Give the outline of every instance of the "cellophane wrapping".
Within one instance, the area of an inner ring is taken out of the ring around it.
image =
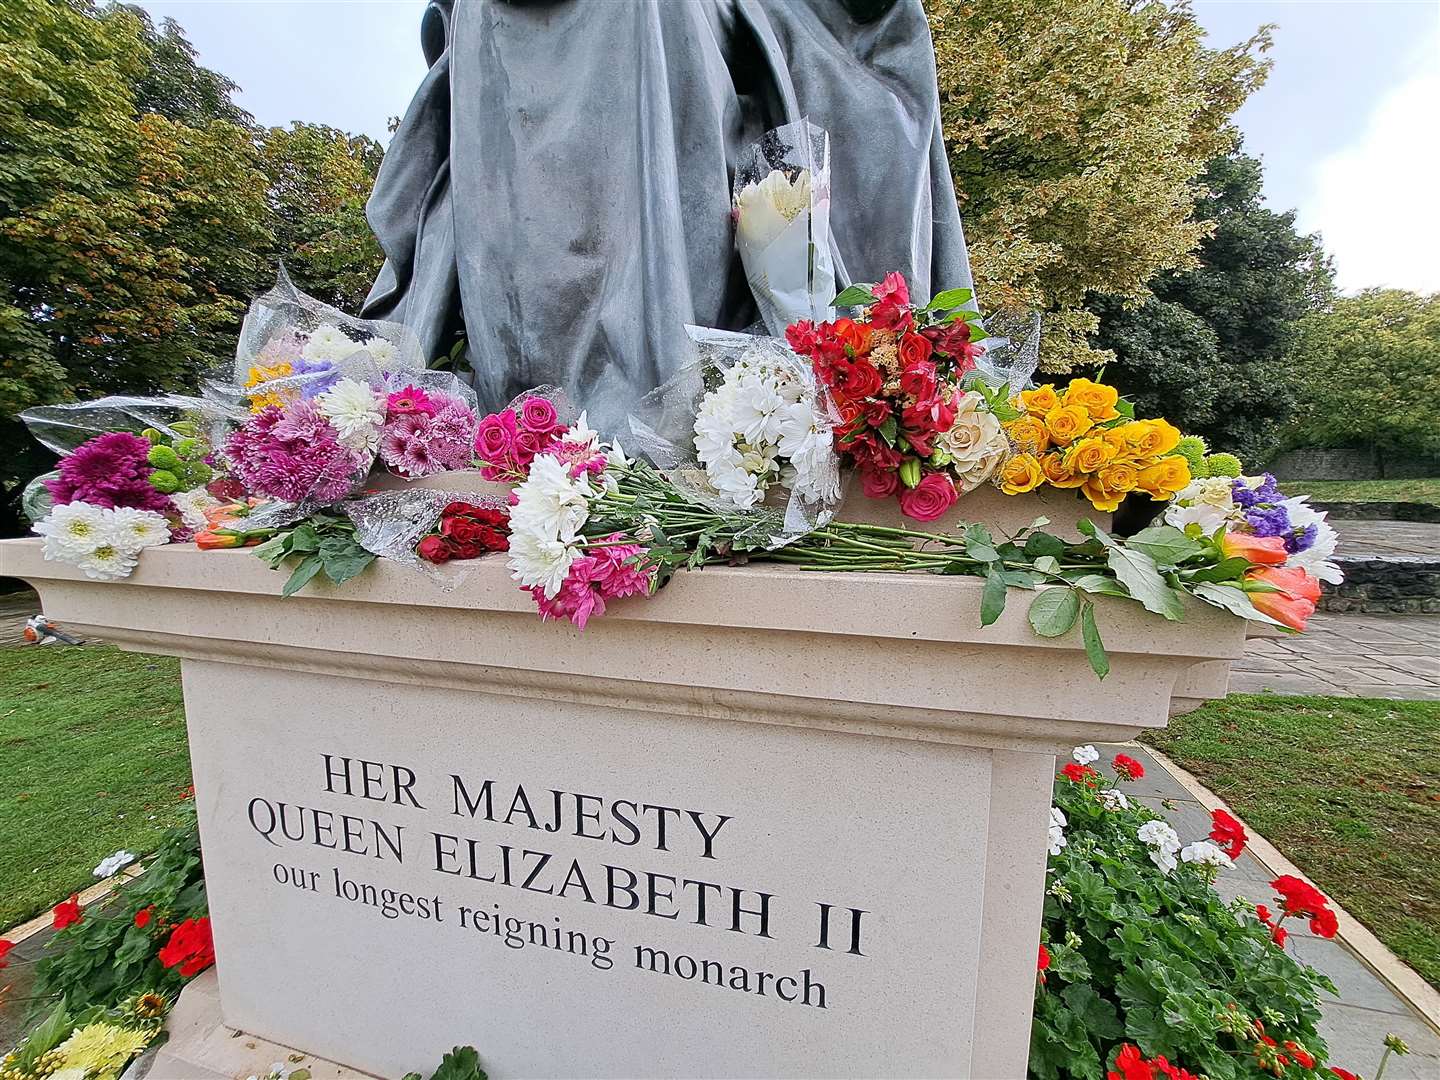
[[[697,359],[681,368],[676,376],[642,399],[630,416],[627,449],[648,457],[680,490],[700,504],[730,516],[741,514],[753,523],[737,537],[772,550],[829,523],[841,499],[839,459],[833,448],[834,407],[808,364],[779,339],[687,326]]]
[[[446,507],[456,502],[493,509],[508,509],[507,501],[501,497],[412,486],[404,489],[370,493],[343,503],[340,507],[354,525],[356,541],[367,551],[406,566],[422,574],[443,590],[449,591],[465,580],[467,571],[481,560],[463,559],[445,563],[444,568],[416,555],[416,546],[426,536],[434,532]],[[503,554],[490,556],[503,560]]]
[[[786,326],[799,319],[819,321],[831,318],[836,278],[830,220],[831,183],[828,134],[805,118],[770,131],[744,153],[736,169],[732,192],[736,246],[764,323],[772,335],[783,336]]]
[[[1012,395],[1029,386],[1039,366],[1041,339],[1041,315],[1037,311],[1002,309],[984,318],[988,336],[980,343],[985,349],[976,364],[975,373],[992,386],[1007,386]]]

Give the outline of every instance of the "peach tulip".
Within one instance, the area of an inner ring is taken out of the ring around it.
[[[1320,595],[1319,580],[1301,568],[1264,567],[1247,572],[1246,580],[1262,582],[1272,586],[1279,591],[1249,592],[1249,598],[1256,609],[1286,626],[1299,631],[1304,631],[1308,619],[1315,611]]]
[[[1242,557],[1254,564],[1273,566],[1283,565],[1288,556],[1283,537],[1261,537],[1248,534],[1227,531],[1222,537],[1221,546],[1225,558]]]

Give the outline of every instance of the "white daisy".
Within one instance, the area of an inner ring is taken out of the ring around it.
[[[76,561],[75,565],[91,579],[105,581],[119,580],[128,576],[137,564],[139,552],[125,549],[113,543],[106,542]]]
[[[85,502],[74,502],[54,507],[46,518],[34,525],[34,531],[44,537],[44,554],[46,559],[72,562],[108,542],[111,537],[104,509]]]
[[[130,551],[137,552],[145,548],[167,544],[171,539],[170,524],[164,516],[154,511],[125,507],[117,507],[107,515],[111,541],[117,546]]]

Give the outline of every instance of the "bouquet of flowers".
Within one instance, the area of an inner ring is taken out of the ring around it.
[[[925,306],[911,305],[904,277],[892,272],[881,283],[850,286],[835,299],[836,306],[861,307],[858,317],[817,324],[803,319],[785,331],[790,347],[811,361],[817,379],[833,398],[840,419],[835,429],[835,447],[859,472],[865,494],[877,498],[897,497],[906,516],[930,522],[947,512],[959,496],[992,479],[1011,449],[984,391],[963,386],[983,350],[971,340],[983,336],[977,312],[965,307],[973,297],[969,289],[943,291]]]
[[[435,564],[478,558],[485,553],[509,551],[509,510],[504,507],[454,501],[445,506],[434,531],[423,537],[415,547],[416,556]]]
[[[787,324],[799,318],[820,319],[829,314],[828,299],[834,294],[835,270],[829,221],[830,171],[828,135],[804,119],[771,131],[747,151],[736,169],[733,192],[733,212],[736,245],[764,322],[772,334],[779,335]]]
[[[413,478],[468,468],[473,458],[473,447],[479,420],[473,406],[475,395],[468,387],[463,388],[452,374],[429,371],[425,380],[416,379],[385,395],[384,418],[379,431],[379,455],[384,464],[397,475]],[[423,382],[433,383],[441,380],[451,384],[447,389],[425,388]],[[391,375],[389,382],[403,381]]]
[[[1248,555],[1267,554],[1266,561],[1286,568],[1302,570],[1321,581],[1339,585],[1344,579],[1342,569],[1331,560],[1338,543],[1338,533],[1326,520],[1327,515],[1308,506],[1308,496],[1286,497],[1279,489],[1273,475],[1267,473],[1260,476],[1214,477],[1194,480],[1178,492],[1163,516],[1167,524],[1192,532],[1213,536],[1221,529],[1234,549],[1246,538],[1245,550]]]
[[[1010,400],[1009,417],[1003,425],[1015,449],[1000,474],[1001,489],[1008,494],[1023,494],[1046,484],[1058,488],[1079,490],[1097,510],[1114,511],[1131,491],[1143,491],[1154,500],[1168,500],[1190,483],[1192,473],[1179,430],[1163,419],[1135,420],[1133,407],[1114,387],[1076,377],[1060,392],[1052,383],[1021,392]]]

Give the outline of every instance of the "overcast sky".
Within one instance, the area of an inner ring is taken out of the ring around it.
[[[1440,141],[1434,136],[1440,105],[1440,3],[1435,0],[1195,0],[1196,13],[1217,47],[1242,41],[1263,23],[1277,23],[1272,77],[1237,116],[1249,150],[1266,161],[1266,197],[1274,209],[1298,209],[1301,229],[1320,231],[1336,262],[1340,286],[1348,290],[1383,284],[1440,292],[1440,215],[1435,192],[1440,170]],[[424,71],[417,33],[425,0],[142,0],[155,17],[173,17],[184,27],[205,65],[224,73],[241,86],[240,101],[261,123],[320,122],[386,140],[388,118],[403,113]]]

